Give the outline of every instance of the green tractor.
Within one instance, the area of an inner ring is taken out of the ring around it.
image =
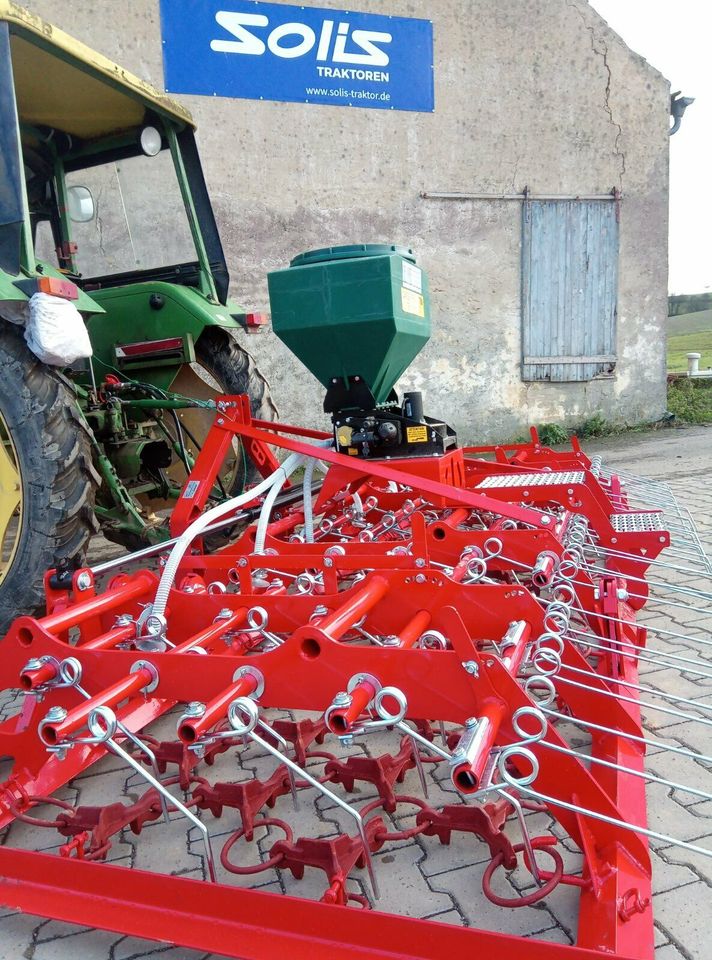
[[[99,527],[108,538],[133,549],[168,537],[165,510],[175,500],[212,421],[215,396],[220,393],[248,393],[255,416],[272,420],[275,413],[267,384],[242,344],[259,320],[228,299],[229,275],[195,144],[193,119],[182,106],[9,0],[0,0],[0,635],[11,618],[40,604],[44,570],[55,568],[65,577],[83,560],[90,537]],[[91,356],[66,367],[43,362],[29,349],[25,318],[37,293],[72,301],[89,333]],[[254,478],[237,441],[214,490],[216,499],[235,494]]]

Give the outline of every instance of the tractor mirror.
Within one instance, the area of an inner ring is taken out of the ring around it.
[[[91,221],[95,215],[95,207],[93,197],[91,191],[87,187],[79,185],[69,186],[67,191],[68,209],[69,217],[73,222],[84,223]]]

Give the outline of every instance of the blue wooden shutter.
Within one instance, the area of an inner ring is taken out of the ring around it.
[[[619,235],[616,203],[612,200],[571,200],[541,201],[532,200],[523,202],[522,257],[522,380],[581,381],[612,374],[616,361],[617,290]]]

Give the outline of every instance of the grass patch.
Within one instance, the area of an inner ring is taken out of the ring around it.
[[[668,409],[684,422],[693,423],[712,423],[712,379],[694,379],[682,378],[671,382],[668,388]]]
[[[606,420],[599,412],[583,421],[576,429],[575,432],[578,438],[583,440],[614,435],[630,429],[630,427],[615,425]]]
[[[540,443],[545,446],[551,446],[568,442],[569,438],[569,431],[560,425],[552,423],[545,423],[537,427]],[[519,442],[527,442],[529,438],[521,438]]]
[[[667,367],[669,372],[686,372],[688,367],[687,352],[697,352],[701,354],[699,365],[700,370],[712,367],[712,328],[703,332],[674,335],[668,337],[667,348]]]
[[[587,440],[606,437],[617,436],[624,433],[637,432],[650,428],[652,424],[647,422],[634,424],[615,424],[609,421],[600,413],[596,413],[578,424],[567,427],[554,423],[546,423],[537,425],[540,443],[545,446],[561,445],[567,443],[572,435],[576,435],[579,440]],[[529,437],[519,437],[515,442],[527,442]]]
[[[683,372],[687,370],[687,352],[698,352],[702,354],[699,365],[701,370],[712,367],[712,309],[695,312],[669,318],[667,326],[667,367],[670,372]]]

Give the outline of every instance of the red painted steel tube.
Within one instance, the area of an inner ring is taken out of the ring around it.
[[[120,643],[135,637],[135,626],[132,624],[128,626],[117,628],[99,636],[85,644],[81,644],[81,649],[107,649],[115,646]],[[23,670],[20,676],[20,685],[23,690],[30,691],[54,679],[57,673],[56,668],[53,663],[49,662],[36,669]]]
[[[229,686],[207,704],[204,714],[200,717],[188,718],[181,723],[177,731],[179,739],[184,743],[193,743],[203,734],[226,716],[229,705],[236,698],[250,695],[257,688],[257,679],[251,675],[246,675]]]
[[[48,724],[43,728],[45,737],[49,742],[54,742],[74,732],[84,724],[92,710],[101,705],[112,706],[139,691],[153,679],[149,670],[141,670],[136,673],[128,675],[70,712],[63,722],[56,724]],[[169,655],[188,652],[193,648],[202,647],[243,622],[247,612],[246,608],[239,608],[231,617],[218,621],[170,651]],[[86,646],[97,650],[98,639]],[[126,630],[133,634],[133,628],[127,627]],[[107,642],[106,646],[113,645]]]
[[[466,557],[458,561],[451,574],[451,579],[460,584],[468,572],[469,564],[473,557],[471,556],[466,556]]]
[[[485,703],[482,713],[478,720],[477,726],[468,731],[467,726],[460,742],[465,754],[463,761],[453,766],[451,773],[452,782],[460,792],[467,794],[475,792],[479,789],[491,750],[494,746],[505,709],[504,704],[500,701],[490,701]],[[528,622],[521,620],[512,623],[503,641],[506,645],[503,650],[502,664],[513,676],[517,673],[531,635],[531,626]]]
[[[126,676],[69,712],[63,721],[44,725],[43,734],[46,741],[53,744],[58,742],[75,732],[83,726],[94,709],[99,706],[107,706],[112,707],[124,699],[137,693],[154,679],[152,672],[145,668]],[[247,612],[246,608],[241,607],[230,616],[213,624],[171,651],[169,655],[188,652],[192,649],[204,646],[244,621]],[[119,641],[108,633],[85,646],[95,649],[101,648],[97,645],[101,642],[109,647]],[[242,693],[250,693],[254,688],[254,681],[249,682],[253,684]],[[133,626],[123,629],[133,635]],[[117,635],[122,631],[114,631]],[[234,696],[243,695],[239,693]]]
[[[281,518],[270,523],[267,528],[268,535],[275,536],[291,530],[303,521],[300,514],[299,513],[289,514]]]
[[[351,692],[351,702],[347,707],[328,710],[325,719],[330,730],[337,735],[347,733],[357,721],[377,692],[373,684],[366,679],[359,682]],[[427,611],[418,611],[406,624],[398,634],[399,646],[406,649],[411,649],[431,622],[431,614]]]
[[[53,679],[56,675],[57,671],[52,663],[45,663],[37,669],[24,670],[20,675],[20,687],[26,691],[30,691]]]
[[[432,619],[431,614],[427,611],[418,611],[399,632],[398,636],[400,648],[411,649],[419,639],[422,634],[429,626]]]
[[[136,627],[133,623],[123,627],[116,628],[85,643],[80,645],[80,649],[85,650],[109,649],[119,644],[128,640],[135,639],[136,633]]]
[[[192,649],[204,647],[212,641],[219,638],[228,631],[239,626],[244,622],[247,612],[247,607],[239,607],[230,617],[215,622],[188,640],[177,646],[169,653],[173,655],[188,652]]]
[[[112,707],[124,699],[137,693],[152,682],[154,678],[152,673],[146,667],[126,676],[101,692],[101,693],[85,701],[69,712],[64,720],[44,725],[43,729],[44,737],[47,743],[54,744],[59,742],[78,730],[86,723],[91,713],[99,706],[105,706]]]
[[[440,521],[441,524],[455,529],[460,524],[464,522],[470,515],[470,511],[464,508],[457,508],[446,518]]]
[[[368,473],[375,477],[403,484],[410,484],[421,492],[444,500],[449,503],[457,503],[482,511],[491,511],[496,514],[529,524],[535,528],[547,528],[551,523],[551,518],[534,509],[488,495],[483,492],[466,489],[422,476],[410,472],[412,461],[387,463],[373,460],[368,462]],[[324,461],[354,471],[353,461],[348,456],[327,448],[317,448],[313,445],[290,439],[250,425],[232,420],[228,428],[235,433],[295,452],[315,456]]]
[[[368,579],[362,588],[353,596],[348,598],[337,610],[325,617],[318,625],[319,630],[336,640],[349,630],[363,615],[367,613],[385,596],[389,589],[389,582],[382,577],[375,576]]]
[[[156,584],[155,578],[147,574],[139,573],[124,584],[114,588],[99,596],[95,596],[70,606],[56,613],[40,619],[38,623],[47,632],[57,634],[81,623],[88,619],[104,614],[114,609],[118,606],[138,599],[148,593]]]
[[[343,909],[293,896],[277,896],[260,890],[244,889],[224,884],[211,884],[208,896],[203,880],[154,873],[144,870],[0,847],[0,903],[8,908],[79,924],[86,923],[89,909],[94,925],[119,933],[171,943],[244,960],[354,960],[441,960],[445,957],[485,957],[489,960],[602,960],[603,954],[597,950],[418,919],[378,911]],[[617,951],[615,960],[633,960],[641,955],[640,951]],[[639,929],[636,917],[627,926]],[[615,924],[615,919],[607,918],[606,927]]]
[[[55,678],[58,673],[53,663],[49,662],[35,669],[24,669],[20,675],[20,687],[26,691],[30,691]]]
[[[346,707],[328,712],[325,719],[331,732],[338,735],[347,733],[374,697],[376,692],[374,685],[367,680],[361,680],[351,692],[351,703]]]

